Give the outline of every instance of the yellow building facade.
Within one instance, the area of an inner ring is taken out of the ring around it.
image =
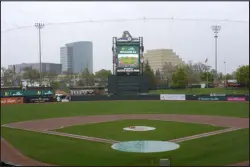
[[[152,69],[155,71],[158,69],[161,71],[165,63],[171,63],[173,66],[182,64],[185,62],[177,55],[176,54],[172,49],[156,49],[152,50],[148,50],[144,55],[144,60],[147,61],[147,59]]]

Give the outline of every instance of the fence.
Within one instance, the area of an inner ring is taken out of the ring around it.
[[[249,94],[205,94],[201,95],[185,94],[143,94],[121,95],[111,95],[106,93],[105,87],[86,87],[70,88],[70,93],[59,98],[53,94],[55,94],[52,88],[44,87],[38,88],[31,88],[26,90],[20,89],[5,89],[1,90],[1,104],[5,105],[10,104],[37,103],[58,102],[79,101],[94,101],[127,100],[158,100],[179,101],[183,101],[187,100],[192,101],[249,101]]]
[[[225,101],[249,101],[249,94],[212,94],[196,95],[176,94],[157,94],[159,95],[153,94],[147,94],[141,95],[143,94],[139,94],[137,95],[108,95],[88,96],[71,96],[71,101],[101,101],[120,100],[158,100],[177,101]]]
[[[50,96],[37,96],[15,97],[1,97],[1,104],[5,105],[8,104],[13,104],[34,103],[40,103],[57,102],[61,102],[78,101],[102,101],[121,100],[156,100],[177,101],[228,101],[232,102],[233,101],[244,102],[249,101],[249,95],[239,95],[241,94],[235,95],[216,95],[212,94],[196,95],[174,94],[158,94],[160,95],[153,94],[141,95],[143,94],[137,95],[92,95],[70,96],[70,98],[69,99],[65,99],[61,98],[60,99]]]

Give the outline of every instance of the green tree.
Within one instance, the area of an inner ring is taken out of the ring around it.
[[[24,70],[23,75],[22,75],[24,79],[28,80],[32,85],[34,82],[39,80],[40,76],[40,74],[38,70],[34,69],[31,68],[33,67],[26,67],[22,70]]]
[[[56,77],[57,79],[57,74],[53,72],[46,72],[42,73],[43,78],[46,80],[50,83],[55,82]]]
[[[206,82],[207,82],[207,78],[208,80],[208,82],[211,83],[213,82],[214,78],[212,73],[210,72],[202,72],[200,75],[200,77],[201,81]]]
[[[155,72],[155,76],[158,87],[161,82],[161,74],[159,69],[158,68]]]
[[[59,89],[60,87],[60,82],[53,82],[53,80],[50,84],[51,87],[55,90]]]
[[[108,82],[108,76],[112,75],[112,72],[109,70],[101,69],[101,70],[96,72],[95,75],[96,80],[100,83],[98,84],[101,85],[106,86]]]
[[[200,63],[199,65],[199,63],[195,64],[191,61],[187,62],[189,63],[183,65],[180,67],[178,68],[183,68],[187,75],[188,84],[195,84],[200,83],[200,73],[204,71],[205,67],[202,67],[204,66]]]
[[[154,72],[150,66],[148,61],[148,59],[144,65],[144,72],[143,73],[149,77],[149,81],[150,87],[151,89],[156,87],[157,83],[156,76],[155,78]]]
[[[82,75],[81,73],[82,77],[88,77],[90,74],[89,70],[87,69],[89,68],[85,68],[82,73]]]
[[[96,78],[97,77],[104,78],[108,78],[109,75],[112,75],[112,72],[109,70],[102,69],[96,72],[95,73]]]
[[[176,87],[181,88],[185,88],[188,82],[188,78],[186,72],[185,73],[185,68],[181,67],[179,67],[179,69],[178,67],[176,71],[172,76],[173,86]]]
[[[161,73],[160,75],[160,70],[158,68],[155,72],[155,76],[158,77],[160,77]]]
[[[14,80],[15,80],[17,85],[16,86],[18,85],[21,86],[22,86],[22,75],[19,71],[19,73],[15,73],[14,76]]]
[[[237,82],[243,84],[248,87],[249,87],[249,65],[244,65],[246,66],[240,66],[236,71],[236,76]]]
[[[6,69],[5,67],[1,67],[1,73],[2,77],[1,75],[1,80],[3,80],[4,86],[11,86],[12,85],[14,73],[12,69]]]
[[[225,80],[229,80],[234,78],[233,75],[234,74],[226,74],[224,77],[227,79]]]
[[[177,68],[178,67],[172,64],[173,63],[165,62],[161,70],[162,72],[161,71],[161,76],[162,80],[166,81],[163,83],[167,83],[168,84],[172,82],[172,76],[175,71],[176,71]]]
[[[213,76],[214,80],[216,80],[214,79],[218,80],[218,71],[217,73],[215,69],[211,69],[211,71],[210,71]]]
[[[69,87],[73,85],[73,80],[72,82],[73,77],[73,73],[71,69],[67,69],[69,70],[63,72],[62,82],[67,86]]]
[[[93,86],[95,82],[94,81],[94,74],[91,74],[88,69],[89,68],[85,68],[81,74],[81,78],[83,78],[79,81],[79,85],[82,86]]]
[[[224,76],[223,73],[219,72],[217,76],[218,76],[218,80],[224,80]]]

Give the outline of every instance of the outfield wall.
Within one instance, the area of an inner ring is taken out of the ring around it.
[[[70,96],[69,100],[66,100],[62,99],[59,101],[55,98],[51,96],[29,96],[7,97],[1,97],[1,103],[2,105],[13,104],[34,103],[42,103],[57,102],[61,102],[78,101],[100,101],[121,100],[157,100],[178,101],[186,101],[184,100],[193,101],[236,101],[240,102],[249,101],[249,94],[243,95],[245,94],[206,94],[202,95],[180,94],[143,94],[145,95],[139,94],[141,95],[86,95]]]
[[[156,95],[152,94],[153,95],[108,95],[92,96],[71,96],[71,101],[98,101],[115,100],[160,100],[160,95]]]
[[[197,101],[249,101],[249,95],[239,94],[227,94],[229,95],[223,94],[213,94],[195,95],[175,94],[157,94],[159,95],[153,94],[148,94],[146,95],[117,95],[103,96],[105,95],[97,96],[71,96],[71,101],[99,101],[118,100],[161,100],[180,101],[190,100]]]

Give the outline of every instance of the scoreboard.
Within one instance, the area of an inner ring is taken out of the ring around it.
[[[113,48],[112,46],[113,54],[113,65],[115,66],[115,70],[118,75],[122,73],[132,74],[135,73],[139,74],[141,71],[141,59],[143,55],[142,37],[137,38],[133,38],[129,33],[130,32],[125,31],[122,38],[118,38],[114,37],[113,40]]]

